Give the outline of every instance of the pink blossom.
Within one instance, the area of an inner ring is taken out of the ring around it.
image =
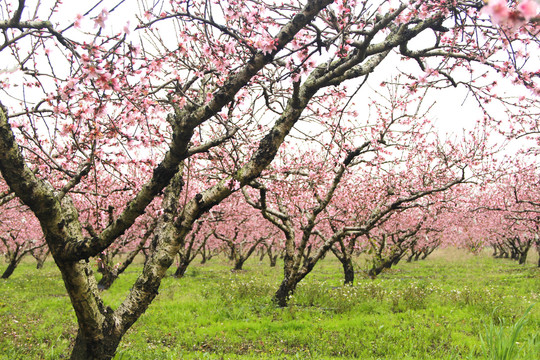
[[[102,69],[100,67],[93,64],[91,64],[86,68],[88,76],[91,79],[99,79],[102,73]]]
[[[535,1],[531,0],[525,0],[521,2],[520,2],[517,8],[523,17],[528,21],[532,18],[536,16],[538,11],[538,5]]]
[[[77,14],[75,18],[74,24],[73,24],[75,28],[80,28],[81,26],[81,21],[83,17],[81,14]]]
[[[235,43],[232,41],[228,41],[230,42],[225,43],[224,48],[225,54],[230,55],[230,54],[234,54],[235,50]]]
[[[114,91],[119,91],[121,90],[120,83],[117,77],[113,77],[109,82],[110,86],[112,87]]]
[[[209,45],[208,44],[204,44],[203,47],[203,54],[208,57],[212,55],[212,51]]]
[[[524,0],[519,3],[515,9],[511,9],[509,8],[506,0],[489,0],[488,4],[481,11],[489,15],[494,23],[498,25],[505,26],[511,29],[515,29],[524,24],[525,21],[529,21],[537,15],[538,9],[537,3],[533,0]]]
[[[225,10],[225,14],[227,19],[232,20],[238,18],[239,14],[239,12],[235,11],[233,8],[229,7],[228,6]]]
[[[241,188],[241,184],[238,180],[234,179],[230,179],[227,184],[227,185],[231,190],[236,191],[240,189]]]
[[[489,0],[488,4],[481,10],[491,16],[493,22],[497,24],[501,24],[505,23],[508,19],[510,15],[510,10],[507,5],[507,0]]]
[[[67,114],[68,112],[66,105],[64,103],[60,103],[59,105],[53,108],[54,112],[58,114]]]
[[[128,21],[124,27],[123,30],[126,35],[129,35],[130,33],[130,21]]]
[[[255,40],[254,45],[255,47],[260,50],[265,54],[271,53],[272,51],[276,49],[275,42],[273,38],[269,37],[259,37]]]
[[[97,28],[98,26],[102,28],[105,27],[105,21],[107,20],[109,12],[105,9],[103,9],[99,15],[94,19],[94,28]]]

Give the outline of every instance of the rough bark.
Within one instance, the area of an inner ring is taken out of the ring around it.
[[[112,359],[120,342],[121,338],[117,336],[113,336],[106,334],[103,338],[94,340],[87,338],[79,329],[70,358],[72,360],[105,360]]]

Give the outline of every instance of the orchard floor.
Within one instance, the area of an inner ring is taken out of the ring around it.
[[[164,280],[157,299],[123,339],[114,359],[493,359],[485,345],[488,330],[504,330],[503,336],[509,336],[510,329],[531,304],[535,303],[517,340],[519,350],[518,359],[540,360],[540,270],[535,265],[538,256],[533,252],[527,264],[522,266],[511,260],[491,258],[489,251],[475,256],[458,249],[445,249],[434,253],[427,260],[410,263],[402,262],[375,280],[370,280],[358,273],[355,285],[343,287],[340,264],[330,255],[300,285],[288,308],[277,308],[269,301],[282,276],[281,267],[270,268],[266,259],[262,263],[254,258],[245,264],[245,271],[230,272],[231,265],[223,258],[214,258],[204,265],[193,263],[182,280],[168,277]],[[66,359],[76,331],[75,318],[59,274],[52,261],[48,261],[43,269],[37,270],[29,259],[20,265],[9,280],[0,281],[0,359]],[[134,263],[104,295],[106,302],[114,308],[126,294],[142,265]],[[366,264],[359,258],[357,266],[361,268]]]

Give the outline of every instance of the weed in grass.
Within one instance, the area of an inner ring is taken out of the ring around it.
[[[218,292],[224,300],[230,303],[234,303],[243,300],[267,299],[274,290],[274,286],[259,279],[251,278],[242,278],[241,274],[232,276],[229,282],[224,282],[219,285]]]
[[[493,360],[509,360],[517,358],[520,348],[518,342],[518,337],[528,320],[528,315],[534,305],[533,303],[525,312],[523,316],[507,329],[505,329],[503,318],[500,320],[501,324],[497,326],[492,320],[489,327],[486,327],[486,332],[485,337],[480,337],[484,346],[486,354]],[[532,340],[533,351],[536,346],[535,343],[537,339],[537,335]]]
[[[394,312],[403,312],[407,310],[415,310],[424,309],[426,306],[427,297],[434,291],[432,287],[425,283],[422,282],[418,283],[412,283],[406,286],[401,290],[397,290],[390,293],[391,305],[391,310]]]
[[[382,301],[386,297],[388,293],[386,289],[382,286],[380,282],[369,281],[361,284],[357,286],[358,293],[362,298],[366,299],[370,299],[378,301]]]
[[[523,354],[536,354],[536,355],[540,354],[540,333],[538,333],[528,337],[527,340],[523,342],[522,346]],[[533,358],[529,359],[533,360]]]

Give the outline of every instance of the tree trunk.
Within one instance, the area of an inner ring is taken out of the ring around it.
[[[269,254],[270,263],[270,267],[275,267],[277,263],[277,259],[279,254],[273,255]]]
[[[47,258],[50,253],[50,250],[47,249],[47,250],[40,254],[36,254],[35,252],[31,252],[32,256],[36,259],[36,269],[41,269],[43,266]]]
[[[241,257],[235,260],[234,271],[239,271],[243,269],[243,266],[246,260],[248,260],[243,257]]]
[[[528,249],[526,250],[521,252],[519,255],[518,263],[521,265],[525,264],[525,263],[527,259],[528,253]]]
[[[261,262],[263,261],[265,256],[266,256],[266,251],[263,247],[260,251],[259,256],[259,261]]]
[[[200,262],[200,264],[204,264],[206,263],[208,259],[207,260],[207,255],[206,248],[203,246],[201,250],[198,252],[201,254],[202,258]]]
[[[300,280],[296,280],[293,276],[292,278],[285,278],[280,285],[273,298],[273,302],[280,307],[287,307],[290,296],[293,294]]]
[[[116,271],[101,271],[103,275],[102,277],[98,283],[98,289],[101,291],[107,290],[111,287],[114,282],[118,277],[118,275]]]
[[[79,328],[70,359],[75,360],[108,360],[113,358],[117,347],[122,337],[132,324],[122,324],[123,317],[115,317],[113,310],[105,305],[101,299],[92,268],[85,260],[73,262],[59,260],[55,257],[56,262],[62,274],[63,280],[71,300],[76,315]]]
[[[42,269],[45,261],[46,261],[48,253],[46,253],[45,256],[36,259],[36,269]]]
[[[190,263],[191,262],[181,260],[173,276],[176,278],[181,278],[184,276],[187,269]]]
[[[289,259],[289,263],[287,265],[287,256],[286,256],[285,270],[285,274],[284,279],[280,285],[273,298],[273,302],[280,307],[286,307],[288,303],[290,297],[295,292],[296,288],[299,283],[306,275],[310,273],[314,266],[316,262],[311,262],[305,263],[302,267],[298,269],[294,269],[291,259]]]
[[[511,250],[511,258],[512,260],[516,260],[516,262],[519,258],[519,255],[515,247],[513,246]]]
[[[19,262],[15,259],[9,261],[8,266],[1,276],[2,279],[8,279],[13,273]]]
[[[353,261],[349,258],[341,262],[343,263],[342,264],[344,273],[344,285],[353,285],[355,276],[354,269],[352,262]]]
[[[75,342],[70,358],[72,360],[108,360],[113,358],[120,341],[122,337],[111,336],[108,334],[99,339],[91,340],[85,337],[81,334],[81,330],[79,330]]]
[[[373,279],[378,275],[385,269],[389,269],[392,265],[396,258],[392,257],[390,258],[380,259],[376,264],[375,262],[369,271],[368,270],[368,275]]]
[[[384,267],[382,266],[374,266],[368,270],[368,275],[370,278],[375,279],[375,277],[381,273]]]

